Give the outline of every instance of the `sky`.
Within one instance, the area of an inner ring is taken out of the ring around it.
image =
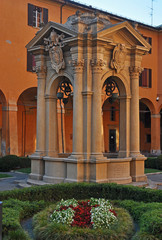
[[[90,5],[99,9],[124,17],[153,26],[157,26],[162,25],[162,0],[153,0],[153,18],[151,17],[152,7],[152,0],[74,0],[76,1],[83,4]]]

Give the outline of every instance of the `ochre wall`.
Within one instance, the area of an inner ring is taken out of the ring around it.
[[[7,105],[13,107],[17,105],[18,98],[23,91],[29,88],[37,86],[37,78],[36,74],[26,71],[27,67],[27,51],[25,47],[27,43],[31,40],[39,29],[28,26],[28,3],[44,8],[48,8],[48,20],[60,23],[61,9],[61,4],[55,2],[50,0],[45,1],[41,0],[0,0],[0,6],[1,12],[0,16],[1,28],[0,40],[1,44],[0,51],[0,74],[1,72],[0,81],[1,85],[0,89],[3,93],[6,99]],[[147,99],[151,102],[153,107],[151,113],[155,114],[159,114],[162,104],[162,83],[161,79],[162,73],[162,69],[161,65],[162,59],[162,33],[152,28],[148,28],[143,25],[137,27],[138,31],[143,35],[152,38],[152,53],[143,56],[142,67],[152,69],[152,88],[146,88],[140,87],[139,89],[141,98]],[[22,126],[21,121],[22,115],[22,111],[18,112],[9,112],[9,122],[8,126],[15,130],[15,131],[10,132],[10,143],[15,142],[17,138],[16,134],[16,129],[14,125],[16,120],[18,124],[18,141],[17,145],[14,145],[11,152],[16,153],[15,149],[18,145],[18,155],[22,154],[21,132]],[[27,125],[33,126],[31,128],[27,127],[26,142],[26,152],[31,153],[35,147],[35,131],[36,127],[32,117],[36,118],[34,111],[33,115],[26,115]],[[64,5],[66,6],[62,6],[62,23],[66,22],[68,16],[74,14],[79,8],[79,4],[75,7]],[[72,131],[71,127],[65,131],[66,141],[72,141],[71,131]],[[116,24],[119,20],[110,17],[110,21]],[[2,125],[2,111],[0,111],[0,129]],[[65,125],[67,125],[67,121],[72,121],[72,119],[65,118]],[[67,151],[71,151],[71,147],[67,147]],[[157,103],[156,99],[158,95],[160,98]],[[141,145],[143,149],[148,147]],[[83,7],[79,9],[83,12]],[[71,142],[69,146],[73,146]],[[69,117],[72,118],[72,113]]]

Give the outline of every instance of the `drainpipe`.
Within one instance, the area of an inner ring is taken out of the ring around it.
[[[66,0],[65,1],[61,6],[60,9],[60,22],[62,25],[62,12],[63,8],[66,4]]]

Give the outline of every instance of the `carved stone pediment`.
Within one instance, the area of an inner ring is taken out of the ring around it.
[[[150,45],[145,40],[140,33],[127,22],[122,22],[117,24],[116,24],[109,26],[108,26],[103,30],[98,32],[97,35],[98,39],[106,41],[113,43],[118,44],[118,43],[125,44],[126,47],[130,48],[136,46],[146,51],[149,51],[150,47]]]
[[[126,49],[124,44],[117,44],[113,51],[113,54],[112,59],[110,64],[111,68],[116,70],[117,73],[119,73],[124,67],[125,62],[126,58]]]

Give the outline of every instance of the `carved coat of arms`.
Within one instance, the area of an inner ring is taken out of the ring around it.
[[[126,56],[126,51],[125,44],[116,44],[118,45],[114,48],[113,52],[113,56],[110,64],[111,68],[116,70],[118,74],[124,67]]]
[[[51,60],[51,65],[54,70],[56,70],[57,74],[60,70],[65,68],[65,63],[64,61],[62,47],[65,45],[62,42],[63,37],[64,39],[64,34],[58,35],[53,29],[50,34],[49,38],[44,38],[45,48],[46,51],[49,51],[49,55]]]

